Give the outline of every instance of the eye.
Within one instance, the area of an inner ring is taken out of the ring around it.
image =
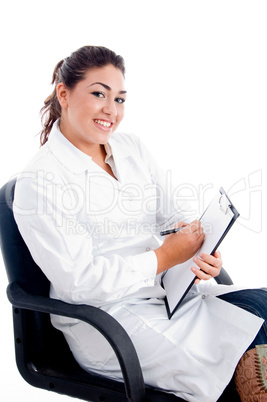
[[[125,101],[125,99],[123,98],[116,98],[115,101],[120,104],[123,104]]]
[[[92,92],[93,95],[99,98],[104,98],[104,94],[102,92],[98,91],[96,91]]]

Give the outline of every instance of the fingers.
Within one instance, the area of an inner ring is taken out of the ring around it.
[[[206,253],[200,253],[199,257],[201,258],[199,259],[210,265],[216,268],[221,268],[222,264],[221,256],[220,252],[216,251],[214,255],[204,254]]]
[[[188,225],[188,223],[181,221],[180,221],[174,225],[174,228],[179,228],[184,227]]]
[[[198,220],[196,220],[192,222],[188,225],[188,229],[190,229],[191,233],[193,233],[198,232],[203,233],[203,228],[202,230],[201,222]]]
[[[213,277],[212,275],[205,272],[201,270],[201,267],[200,269],[193,266],[191,269],[194,274],[196,275],[197,279],[195,281],[196,284],[200,282],[200,280],[209,280]],[[198,262],[197,265],[199,266]]]
[[[201,223],[200,221],[196,220],[197,221],[193,221],[190,225],[190,229],[195,236],[201,240],[201,238],[203,242],[205,235],[202,228]]]
[[[182,230],[186,233],[203,235],[203,229],[199,220],[195,220],[188,224],[188,223],[181,221],[177,222],[174,226],[174,228],[183,228]]]
[[[215,252],[214,256],[202,253],[197,257],[194,257],[193,261],[196,263],[199,268],[199,269],[195,267],[192,267],[192,271],[194,272],[197,277],[195,283],[199,283],[200,280],[208,280],[215,277],[219,275],[222,265],[221,255],[219,251]]]
[[[202,226],[200,221],[196,220],[187,225],[183,228],[182,228],[180,232],[185,233],[192,235],[197,238],[201,236],[202,237],[204,238],[205,237]]]

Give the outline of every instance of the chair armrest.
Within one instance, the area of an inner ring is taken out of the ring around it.
[[[224,268],[222,268],[220,273],[219,276],[218,276],[214,278],[217,283],[218,284],[229,285],[233,285],[233,282],[228,274]]]
[[[104,311],[96,307],[88,305],[74,305],[66,303],[62,301],[42,296],[38,296],[28,293],[16,282],[12,282],[7,289],[7,295],[9,300],[14,307],[73,318],[83,321],[91,325],[99,331],[107,340],[113,349],[118,359],[123,375],[126,393],[129,400],[133,402],[139,402],[143,400],[145,393],[145,387],[142,373],[138,357],[136,351],[130,338],[124,329],[114,318]]]

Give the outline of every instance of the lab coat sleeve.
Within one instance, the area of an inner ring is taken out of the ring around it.
[[[39,182],[28,176],[18,178],[15,192],[14,209],[14,215],[20,232],[29,249],[34,260],[50,281],[58,298],[67,302],[100,305],[106,302],[116,301],[145,287],[154,286],[157,268],[157,259],[154,252],[150,251],[135,255],[123,257],[117,254],[106,256],[93,256],[92,249],[92,239],[88,233],[79,233],[72,231],[66,231],[68,215],[59,200],[49,196],[54,191],[47,191],[43,195],[44,183],[42,188],[37,187]],[[47,187],[51,189],[51,181]],[[61,192],[57,191],[58,198]]]

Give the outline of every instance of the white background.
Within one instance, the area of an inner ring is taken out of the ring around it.
[[[48,0],[44,2],[24,0],[3,2],[0,9],[1,19],[1,131],[0,158],[1,164],[0,181],[1,185],[18,172],[39,148],[38,133],[41,129],[39,112],[45,98],[52,90],[50,82],[55,64],[81,46],[89,44],[109,47],[124,57],[127,69],[126,86],[128,91],[127,110],[121,130],[139,135],[164,167],[172,173],[173,180],[183,189],[183,195],[190,199],[196,214],[200,214],[203,207],[221,185],[229,193],[241,217],[221,247],[224,265],[236,284],[254,287],[267,286],[266,261],[266,163],[267,57],[267,4],[265,0],[184,1],[166,0],[116,1]],[[11,308],[5,294],[7,280],[1,259],[1,286],[0,399],[5,402],[18,400],[23,395],[29,402],[66,401],[71,398],[35,389],[24,382],[15,368],[12,335]]]

